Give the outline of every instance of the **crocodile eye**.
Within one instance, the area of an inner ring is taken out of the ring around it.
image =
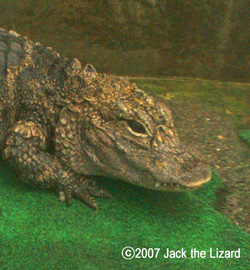
[[[139,135],[147,135],[147,132],[145,128],[142,124],[135,120],[126,120],[127,124],[129,128],[133,133],[137,133]]]

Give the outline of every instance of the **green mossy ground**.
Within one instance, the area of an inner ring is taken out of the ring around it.
[[[246,130],[240,131],[240,136],[243,140],[247,141],[250,146],[250,129],[248,130]]]
[[[118,180],[103,180],[101,184],[114,196],[115,200],[98,199],[100,212],[96,213],[77,200],[73,200],[73,205],[69,207],[65,204],[58,202],[56,195],[50,192],[35,189],[20,182],[18,178],[5,163],[1,162],[0,171],[0,194],[1,220],[0,229],[1,237],[2,269],[14,270],[45,269],[77,270],[100,269],[242,269],[249,269],[250,236],[214,209],[218,189],[223,185],[214,171],[212,180],[201,189],[194,192],[182,193],[161,192],[151,191],[128,184]],[[215,88],[213,83],[209,83],[206,87],[190,82],[183,82],[142,80],[137,82],[144,89],[166,97],[173,95],[181,95],[185,98],[196,99],[220,109],[215,100],[224,100],[224,108],[233,113],[237,126],[244,118],[244,108],[235,105],[233,97],[243,106],[247,106],[244,97],[236,95],[235,91],[240,91],[238,86],[234,91],[225,86],[221,85],[222,89]],[[121,251],[126,246],[137,248],[161,248],[158,258],[136,259],[127,261],[122,258]],[[209,258],[209,248],[224,250],[241,250],[241,257],[230,259],[217,259]],[[176,250],[186,249],[188,259],[164,259],[163,255],[167,247]],[[192,248],[207,252],[206,258],[190,258],[190,252]]]
[[[17,176],[8,172],[9,168],[2,166],[1,171],[1,226],[3,262],[3,269],[114,269],[233,269],[247,269],[249,265],[249,246],[250,236],[213,209],[216,189],[221,185],[219,178],[214,174],[213,178],[204,188],[194,193],[167,193],[151,191],[133,186],[117,180],[104,180],[103,185],[115,196],[116,200],[98,200],[101,209],[96,213],[75,199],[71,208],[59,202],[53,193],[41,191],[27,186],[17,181]],[[124,246],[154,248],[162,248],[157,259],[136,259],[129,261],[124,260],[120,254]],[[232,250],[241,249],[241,259],[215,259],[209,258],[209,248],[224,250]],[[166,248],[177,250],[185,249],[189,258],[185,259],[163,259]],[[198,259],[190,258],[190,252],[191,248],[207,252],[207,257]]]

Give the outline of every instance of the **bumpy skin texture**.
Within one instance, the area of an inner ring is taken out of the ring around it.
[[[179,139],[173,124],[170,111],[165,104],[156,101],[128,81],[97,73],[89,63],[84,69],[78,60],[74,59],[70,61],[52,50],[19,35],[13,31],[0,30],[0,139],[2,156],[21,174],[21,178],[27,183],[45,188],[54,188],[60,195],[60,199],[71,203],[71,196],[77,197],[97,210],[97,205],[92,196],[107,197],[113,197],[94,183],[93,176],[105,176],[119,178],[131,183],[147,188],[159,190],[182,190],[195,188],[200,186],[211,179],[211,171],[201,158],[182,145]]]

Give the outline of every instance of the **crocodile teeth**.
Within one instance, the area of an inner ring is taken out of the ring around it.
[[[160,182],[156,182],[155,185],[156,189],[157,188],[160,186]]]

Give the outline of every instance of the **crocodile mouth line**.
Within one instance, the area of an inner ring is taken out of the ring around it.
[[[180,184],[174,183],[164,183],[156,182],[155,184],[155,188],[156,190],[169,191],[187,191],[196,189],[202,186],[202,185],[195,187],[188,187]]]
[[[178,191],[185,191],[194,190],[199,188],[203,186],[203,184],[207,183],[211,179],[211,175],[210,175],[206,177],[206,178],[196,182],[192,182],[185,185],[178,183],[162,183],[158,181],[155,182],[155,189],[160,190]]]

